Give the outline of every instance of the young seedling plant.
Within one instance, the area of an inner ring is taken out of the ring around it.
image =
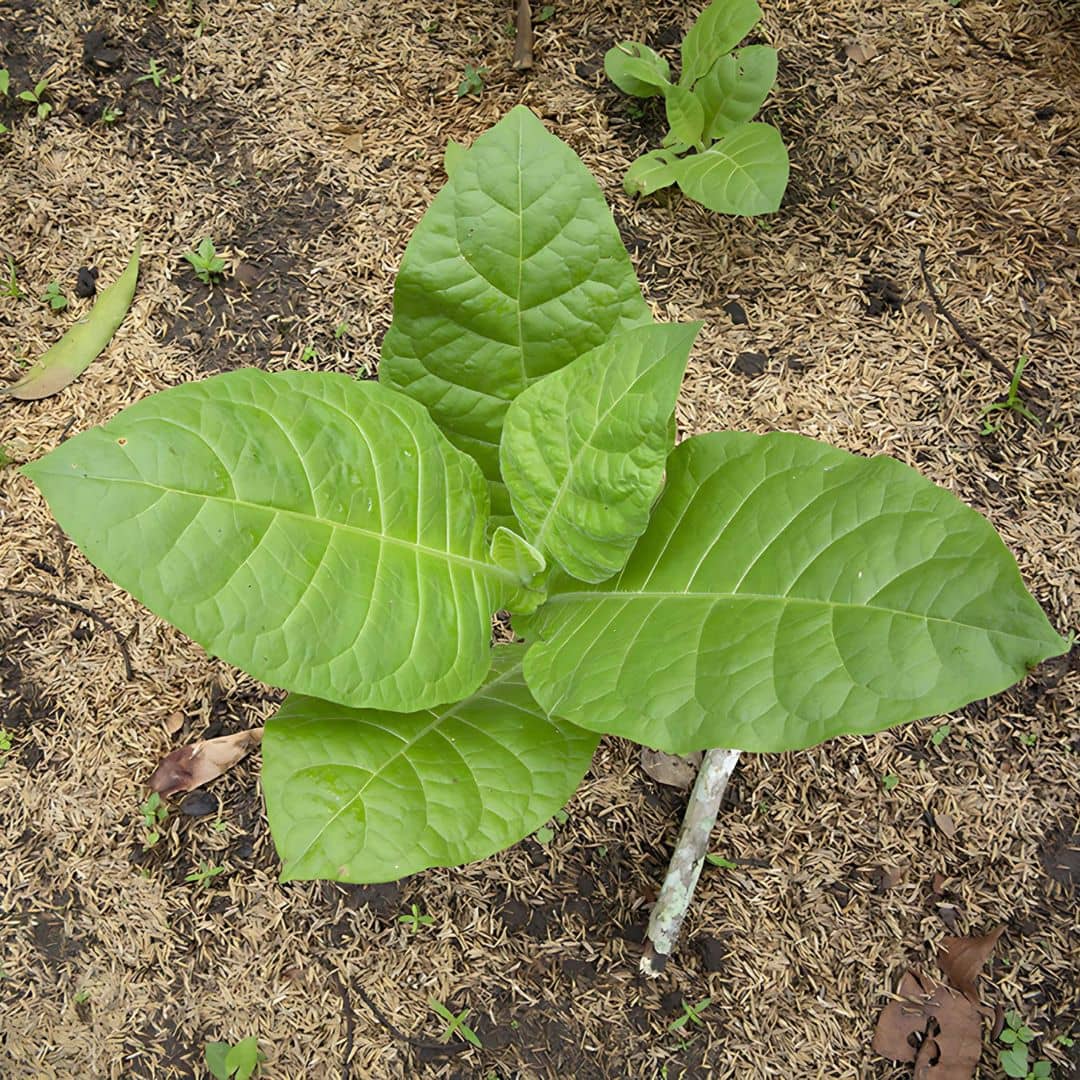
[[[572,796],[605,732],[679,755],[709,748],[688,808],[687,822],[650,930],[653,953],[666,957],[702,866],[720,795],[739,751],[780,752],[944,713],[1003,689],[1067,646],[1023,585],[1014,559],[985,518],[895,459],[860,457],[793,433],[708,432],[673,445],[675,400],[698,325],[654,324],[600,189],[573,152],[519,106],[460,155],[403,256],[377,383],[330,372],[237,370],[151,395],[25,467],[66,531],[96,566],[214,654],[291,693],[264,729],[263,786],[283,878],[378,882],[483,858],[539,830]],[[520,643],[491,647],[491,616],[509,610]]]
[[[197,278],[205,284],[210,285],[223,274],[227,263],[217,254],[215,246],[211,238],[205,237],[194,250],[184,253],[183,257],[192,267]]]
[[[207,1067],[213,1077],[217,1080],[248,1080],[259,1073],[260,1065],[266,1060],[266,1056],[259,1050],[256,1037],[250,1036],[233,1045],[226,1042],[212,1042],[205,1045],[204,1054]]]
[[[715,212],[749,216],[777,211],[789,178],[789,157],[778,130],[768,124],[751,122],[768,96],[777,76],[777,53],[766,45],[752,45],[733,51],[763,16],[756,0],[713,0],[691,27],[681,45],[681,70],[677,83],[672,83],[669,62],[646,45],[631,41],[619,42],[605,54],[605,72],[621,91],[638,98],[663,97],[669,130],[660,147],[634,160],[624,179],[624,187],[631,195],[647,195],[675,183],[689,197]]]
[[[35,106],[36,114],[39,119],[46,119],[54,106],[43,98],[48,91],[49,83],[47,79],[42,79],[36,83],[34,89],[21,91],[17,96],[19,100]]]

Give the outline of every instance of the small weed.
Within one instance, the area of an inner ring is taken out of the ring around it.
[[[6,68],[2,68],[0,71],[0,96],[7,97],[9,96],[10,74]]]
[[[119,117],[123,115],[123,111],[108,104],[103,110],[100,118],[102,125],[110,125],[115,123]]]
[[[1054,1041],[1064,1048],[1069,1049],[1075,1045],[1075,1039],[1065,1035],[1059,1035]]]
[[[738,864],[719,855],[710,853],[705,855],[705,861],[714,866],[724,869],[736,869]]]
[[[156,88],[160,88],[167,83],[174,84],[180,80],[180,75],[168,77],[164,68],[159,68],[156,59],[151,58],[147,74],[137,77],[134,81],[135,84],[147,81],[151,81]]]
[[[203,1051],[207,1067],[213,1077],[217,1080],[247,1080],[258,1073],[261,1064],[267,1057],[259,1050],[256,1037],[251,1036],[233,1045],[226,1042],[207,1043]]]
[[[545,845],[551,843],[555,836],[556,828],[549,824],[541,827],[533,833],[533,838],[538,844]],[[569,819],[568,813],[564,810],[560,809],[553,815],[552,820],[557,828],[565,825]]]
[[[941,725],[935,729],[931,736],[931,744],[936,747],[940,747],[943,742],[947,739],[951,732],[951,725],[947,723]]]
[[[213,241],[207,236],[199,244],[197,248],[184,254],[183,258],[190,263],[198,279],[205,284],[210,285],[215,278],[222,275],[226,265],[225,261],[218,256]]]
[[[689,1022],[702,1027],[704,1023],[701,1018],[700,1013],[711,1004],[711,997],[706,997],[695,1005],[691,1005],[685,1001],[681,1004],[685,1014],[669,1024],[668,1031],[673,1033],[682,1030]]]
[[[3,295],[15,299],[21,299],[26,295],[18,285],[15,264],[13,258],[7,255],[8,273],[7,281],[3,285]]]
[[[58,282],[52,281],[47,285],[45,290],[40,299],[49,305],[52,310],[57,311],[61,311],[68,307],[69,302],[62,292]]]
[[[448,1043],[455,1033],[459,1033],[466,1041],[478,1048],[482,1048],[482,1043],[473,1030],[464,1023],[469,1014],[470,1010],[466,1009],[455,1015],[442,1003],[433,997],[428,997],[428,1004],[439,1016],[447,1022],[447,1026],[438,1040],[443,1043]]]
[[[32,104],[36,106],[36,114],[39,119],[44,119],[51,113],[53,106],[43,99],[48,89],[49,83],[47,79],[42,79],[35,85],[34,89],[20,92],[17,96],[18,100]]]
[[[317,351],[313,345],[307,345],[303,350],[300,357],[301,363],[305,363],[315,361],[317,360]]]
[[[224,820],[218,819],[211,823],[211,829],[217,833],[222,833],[226,831],[228,827],[227,823]]]
[[[1005,1024],[998,1037],[999,1041],[1005,1045],[1006,1049],[998,1051],[999,1064],[1007,1076],[1019,1080],[1047,1080],[1051,1075],[1051,1063],[1044,1059],[1029,1065],[1029,1044],[1035,1039],[1036,1033],[1024,1023],[1020,1014],[1015,1011],[1010,1011],[1005,1014]]]
[[[144,832],[143,845],[143,850],[148,851],[159,842],[161,826],[167,818],[169,813],[168,808],[162,801],[158,792],[152,792],[139,808],[142,815]]]
[[[1022,745],[1027,748],[1033,747],[1038,742],[1038,734],[1033,732],[1026,732],[1019,735],[1019,740]]]
[[[90,992],[84,989],[76,992],[73,996],[73,1000],[74,1004],[79,1005],[84,1004],[90,1000]]]
[[[333,335],[335,340],[339,340],[351,332],[348,322],[343,321],[335,327]]]
[[[433,919],[430,915],[422,914],[418,905],[414,903],[410,905],[410,913],[398,916],[398,922],[407,925],[411,932],[415,933],[423,926],[428,926],[433,923]]]
[[[894,790],[898,786],[900,779],[898,775],[894,773],[882,775],[881,782],[883,789],[887,792]]]
[[[0,444],[0,467],[6,466],[12,462],[12,459],[6,447]]]
[[[484,77],[488,72],[489,68],[483,67],[477,68],[471,65],[466,65],[462,79],[457,88],[456,95],[459,99],[472,94],[480,95],[484,87]]]
[[[440,28],[440,22],[436,19],[427,23],[423,28],[424,32],[430,34],[436,33]]]
[[[534,18],[534,22],[543,22],[552,18],[555,13],[555,7],[552,5],[543,5],[538,13]]]
[[[10,734],[6,729],[0,728],[0,756],[9,753],[12,747],[11,738]]]
[[[1038,424],[1038,419],[1022,402],[1019,395],[1019,385],[1024,371],[1029,361],[1027,356],[1021,356],[1017,362],[1004,401],[994,403],[980,410],[979,417],[983,424],[979,434],[986,435],[996,434],[1003,425],[1003,419],[995,423],[986,418],[992,413],[1000,411],[1017,413],[1032,422]]]
[[[210,862],[200,861],[197,869],[185,876],[185,882],[195,884],[198,888],[206,889],[213,878],[225,872],[226,866],[217,866]]]

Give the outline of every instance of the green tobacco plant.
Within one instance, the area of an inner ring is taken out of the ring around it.
[[[755,0],[715,0],[700,15],[682,42],[680,78],[673,85],[668,61],[645,45],[631,41],[621,42],[605,53],[605,73],[624,93],[641,98],[663,96],[669,130],[660,147],[632,162],[623,184],[631,195],[647,195],[675,183],[689,197],[716,212],[749,216],[777,211],[788,182],[789,159],[779,131],[767,124],[751,122],[769,94],[777,75],[777,53],[766,45],[752,45],[733,51],[763,15]]]
[[[329,372],[236,370],[150,396],[24,467],[80,549],[113,579],[214,654],[291,693],[265,727],[263,788],[284,878],[377,882],[484,857],[540,830],[573,795],[602,733],[615,733],[678,755],[717,746],[775,753],[946,712],[1005,688],[1066,646],[1024,587],[1014,560],[985,518],[890,457],[862,458],[796,434],[723,431],[691,437],[673,449],[673,411],[697,325],[654,324],[600,189],[573,152],[519,106],[461,155],[405,250],[376,384]],[[521,643],[491,647],[491,615],[508,609]]]

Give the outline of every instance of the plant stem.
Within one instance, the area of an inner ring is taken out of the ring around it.
[[[662,972],[673,949],[703,865],[713,827],[728,783],[740,756],[739,750],[711,749],[705,755],[689,799],[682,827],[659,896],[651,914],[647,933],[645,954],[641,961],[641,972],[655,978]]]

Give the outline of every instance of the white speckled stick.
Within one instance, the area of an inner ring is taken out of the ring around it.
[[[706,753],[691,793],[683,823],[660,894],[651,914],[647,935],[645,953],[639,966],[645,975],[656,977],[662,972],[673,949],[702,868],[710,837],[727,785],[740,756],[738,750],[712,749]]]

